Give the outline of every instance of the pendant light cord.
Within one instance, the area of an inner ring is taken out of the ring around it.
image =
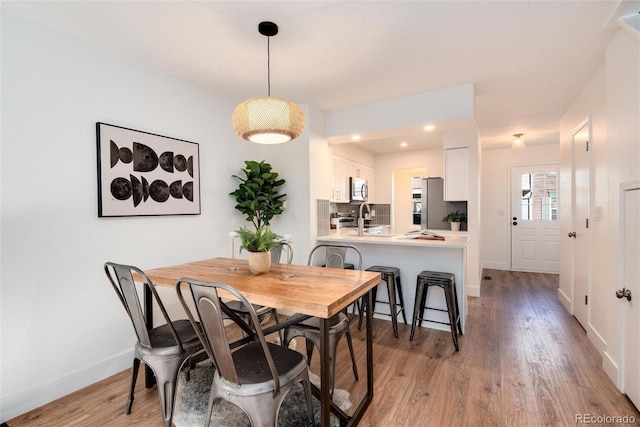
[[[268,62],[267,66],[268,70],[268,95],[270,98],[270,37],[267,37],[267,44],[268,58]]]

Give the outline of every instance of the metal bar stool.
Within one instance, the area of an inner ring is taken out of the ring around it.
[[[450,326],[452,337],[456,351],[459,351],[458,338],[458,334],[462,335],[462,331],[455,282],[455,274],[430,271],[422,271],[417,277],[415,304],[410,337],[411,342],[414,336],[416,325],[421,326],[423,320],[429,322],[438,323]],[[443,289],[446,301],[447,309],[443,309],[426,306],[427,293],[430,286],[437,286]],[[423,318],[424,310],[432,310],[448,312],[449,322],[442,322]]]
[[[397,267],[379,266],[378,265],[367,268],[366,271],[381,272],[382,281],[386,281],[389,301],[376,300],[377,286],[372,289],[372,296],[373,304],[372,313],[383,314],[391,317],[394,336],[398,339],[397,315],[401,312],[405,324],[407,324],[400,278],[400,271]],[[375,312],[375,305],[378,302],[390,305],[390,314],[378,312]],[[363,298],[360,310],[360,315],[358,327],[360,330],[362,322],[364,310],[366,307],[366,298]]]

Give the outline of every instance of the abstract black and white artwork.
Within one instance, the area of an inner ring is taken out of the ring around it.
[[[98,163],[98,217],[127,216],[144,216],[194,214],[200,214],[199,157],[199,145],[196,143],[98,122],[96,123]]]

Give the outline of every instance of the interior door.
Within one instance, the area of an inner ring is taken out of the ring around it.
[[[559,240],[558,201],[558,165],[536,165],[516,167],[511,168],[511,266],[512,270],[548,272],[559,272]]]
[[[572,216],[573,228],[568,237],[573,239],[573,314],[586,330],[588,319],[588,312],[590,243],[589,232],[590,193],[589,140],[589,123],[585,122],[573,135],[572,148],[573,165],[572,172],[572,186],[573,190],[572,199],[573,212]]]
[[[634,188],[623,192],[622,201],[624,205],[623,210],[622,231],[623,246],[622,267],[623,275],[622,280],[623,292],[618,291],[617,296],[621,299],[622,311],[622,340],[623,390],[636,407],[640,409],[640,275],[640,225],[640,184]]]

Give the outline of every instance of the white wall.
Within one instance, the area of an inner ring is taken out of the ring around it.
[[[474,112],[474,85],[469,83],[456,86],[405,97],[383,101],[378,103],[359,106],[332,111],[327,113],[327,137],[359,134],[375,131],[392,129],[460,119],[472,119]]]
[[[333,144],[331,146],[332,154],[340,156],[344,158],[352,160],[369,167],[375,168],[376,159],[376,155],[370,152],[365,150],[354,144]]]
[[[481,189],[482,200],[481,215],[481,225],[482,245],[480,250],[482,267],[503,270],[510,270],[511,221],[510,216],[510,168],[514,166],[537,164],[557,163],[559,159],[559,144],[545,144],[547,145],[528,146],[523,150],[504,149],[483,151]],[[560,216],[570,215],[570,211],[566,213],[560,210]],[[559,194],[561,198],[567,196],[563,194]]]
[[[607,47],[605,62],[564,115],[560,123],[561,192],[570,191],[571,133],[582,120],[590,117],[592,126],[591,181],[591,214],[592,262],[589,269],[591,301],[588,320],[587,334],[596,347],[603,350],[603,367],[610,377],[620,388],[621,382],[619,367],[621,363],[620,340],[620,306],[623,302],[614,298],[615,290],[624,286],[620,281],[620,250],[619,192],[621,183],[640,179],[640,52],[638,39],[620,29]],[[561,291],[566,295],[571,295],[570,266],[564,259],[561,265]],[[571,254],[571,242],[565,238],[561,247],[563,254]],[[566,235],[571,224],[561,221],[561,235]],[[595,208],[602,208],[602,218],[596,222],[594,214]],[[568,209],[564,204],[560,209]]]
[[[196,259],[229,255],[229,231],[243,223],[229,194],[237,184],[230,176],[240,170],[244,160],[258,157],[257,146],[239,139],[230,128],[230,117],[234,104],[169,77],[142,68],[3,10],[1,18],[2,77],[1,240],[1,417],[3,421],[129,367],[134,341],[132,328],[101,268],[106,260],[135,264],[144,269]],[[97,218],[96,145],[95,124],[100,121],[200,143],[202,215],[123,218]]]

